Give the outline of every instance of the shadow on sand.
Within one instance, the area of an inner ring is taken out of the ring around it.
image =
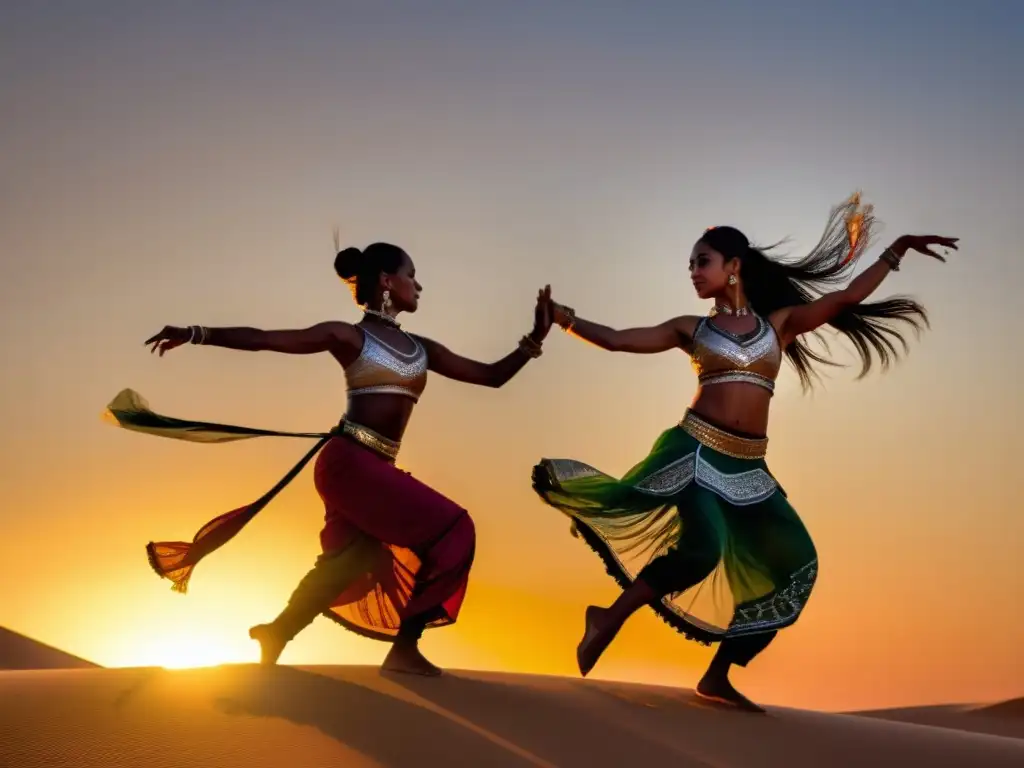
[[[226,715],[280,718],[299,725],[309,726],[378,762],[394,768],[468,764],[459,760],[462,752],[474,763],[495,768],[534,768],[535,762],[516,754],[453,720],[426,708],[343,680],[289,667],[277,667],[260,671],[242,687],[216,701],[217,708]]]
[[[685,768],[712,765],[659,739],[659,731],[666,724],[662,717],[648,720],[641,708],[607,694],[599,685],[572,683],[565,684],[565,695],[552,695],[549,680],[538,688],[504,683],[499,680],[480,680],[451,673],[440,678],[430,679],[394,675],[387,678],[419,696],[532,753],[561,767],[593,768],[595,755],[600,756],[598,764],[611,766],[648,765],[670,765]],[[638,717],[648,722],[638,723]]]

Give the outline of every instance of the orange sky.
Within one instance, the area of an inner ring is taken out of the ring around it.
[[[72,40],[27,10],[12,22],[0,47],[17,65],[12,118],[0,136],[0,241],[7,271],[0,287],[3,357],[0,510],[0,624],[106,665],[213,663],[257,658],[245,629],[273,617],[315,556],[322,513],[306,472],[234,542],[200,566],[184,598],[148,570],[143,547],[151,539],[189,538],[207,518],[261,495],[306,447],[285,439],[203,447],[129,433],[101,424],[98,413],[121,387],[134,387],[166,414],[294,430],[327,429],[344,409],[343,379],[329,360],[186,348],[158,361],[141,344],[164,323],[285,327],[359,316],[331,271],[331,226],[356,245],[386,238],[410,250],[425,288],[422,311],[407,325],[471,356],[498,358],[528,329],[536,288],[546,282],[582,315],[613,324],[656,322],[679,313],[704,311],[685,283],[685,256],[708,224],[735,223],[763,242],[791,235],[794,249],[813,244],[831,205],[861,187],[886,226],[883,238],[926,229],[962,238],[963,253],[946,266],[913,259],[881,291],[914,293],[932,311],[933,327],[895,371],[859,382],[840,372],[814,397],[802,397],[788,368],[773,404],[770,461],[817,541],[822,573],[807,612],[737,682],[765,702],[829,708],[1005,698],[1024,692],[1017,644],[1024,633],[1018,560],[1024,533],[1010,431],[1019,421],[1020,333],[1011,317],[1022,281],[1017,219],[1024,119],[985,85],[1008,78],[1000,23],[957,19],[930,32],[936,47],[905,53],[913,19],[896,20],[876,41],[874,80],[819,66],[831,27],[825,17],[793,26],[797,63],[752,44],[711,73],[699,65],[717,52],[678,19],[594,19],[592,27],[541,14],[512,25],[482,18],[440,30],[393,18],[387,55],[340,18],[296,18],[285,36],[268,8],[236,22],[248,31],[223,40],[212,20],[189,17],[78,19]],[[615,588],[595,558],[529,490],[529,470],[540,456],[573,456],[615,473],[626,471],[686,406],[695,387],[685,356],[611,356],[555,334],[542,357],[502,391],[476,390],[432,378],[403,447],[403,466],[472,510],[480,536],[474,581],[459,625],[433,633],[424,647],[442,665],[571,674],[585,604],[612,600]],[[710,656],[646,614],[634,618],[595,675],[692,685]],[[319,621],[285,651],[285,663],[377,663],[386,649]],[[841,115],[821,110],[823,95],[842,91],[865,108]],[[973,51],[953,68],[942,39]],[[613,29],[624,50],[602,44]],[[730,27],[717,16],[700,29]]]

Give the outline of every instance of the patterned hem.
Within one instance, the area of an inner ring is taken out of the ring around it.
[[[691,641],[707,646],[724,638],[726,634],[696,626],[685,619],[663,599],[648,605],[662,621]],[[600,558],[605,566],[607,572],[616,582],[621,589],[625,590],[634,584],[634,580],[619,563],[614,553],[608,546],[586,523],[574,518],[577,534]]]
[[[352,622],[331,610],[327,610],[319,614],[345,629],[359,636],[372,640],[388,643],[394,643],[398,635],[398,629],[394,630],[390,633],[379,630],[375,630]],[[427,624],[425,631],[452,625],[454,621],[447,617]]]
[[[704,625],[698,626],[671,605],[669,596],[649,605],[659,618],[689,640],[705,646],[730,638],[778,631],[787,628],[797,621],[813,587],[817,572],[817,559],[799,570],[785,587],[747,605],[737,607],[734,620],[726,631],[717,631]],[[601,559],[608,573],[624,591],[636,581],[623,568],[612,550],[585,522],[572,518],[578,535]]]
[[[792,574],[788,583],[781,589],[775,591],[766,596],[736,607],[734,618],[727,633],[729,637],[742,636],[769,631],[778,631],[796,622],[807,602],[817,578],[818,560],[816,558]]]
[[[756,504],[767,500],[780,488],[774,477],[763,468],[757,467],[738,472],[726,472],[717,468],[703,455],[699,445],[696,450],[688,453],[666,465],[632,482],[632,489],[645,495],[665,499],[678,495],[693,483],[714,493],[730,504],[741,506]],[[568,459],[546,459],[540,463],[546,467],[551,485],[557,490],[563,483],[585,478],[605,476],[602,472],[580,461]]]

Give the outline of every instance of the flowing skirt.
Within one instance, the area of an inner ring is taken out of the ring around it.
[[[475,551],[475,529],[468,511],[356,442],[339,436],[326,444],[315,464],[315,484],[325,506],[325,524],[320,536],[323,557],[332,563],[325,576],[338,584],[338,569],[348,569],[352,579],[340,578],[347,584],[323,615],[364,636],[384,640],[395,637],[404,617],[427,616],[427,628],[454,624],[464,599]]]
[[[661,434],[646,457],[618,480],[581,461],[570,459],[544,459],[534,468],[533,485],[542,500],[572,518],[572,534],[582,538],[602,559],[608,571],[624,590],[640,577],[661,595],[652,607],[663,620],[689,638],[705,644],[730,638],[777,631],[797,621],[817,577],[817,554],[809,534],[764,461],[766,441],[732,435],[689,412],[681,422]]]
[[[201,527],[191,542],[151,542],[146,546],[150,565],[158,575],[172,581],[172,589],[185,594],[197,563],[238,534],[316,455],[314,481],[325,507],[325,524],[320,534],[323,567],[307,578],[321,579],[334,595],[323,614],[360,635],[381,640],[394,639],[403,620],[412,617],[425,618],[426,628],[455,623],[464,599],[475,552],[475,528],[467,511],[394,465],[394,455],[388,455],[388,441],[361,427],[344,424],[326,433],[290,433],[179,419],[154,413],[142,397],[131,390],[123,390],[108,406],[104,418],[125,429],[195,442],[218,443],[265,436],[309,438],[318,441],[280,481],[258,500],[216,517]]]

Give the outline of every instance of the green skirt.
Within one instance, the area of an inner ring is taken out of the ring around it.
[[[817,578],[817,554],[810,536],[763,459],[767,440],[755,440],[731,434],[688,412],[682,422],[660,434],[647,457],[618,479],[573,459],[544,459],[534,468],[533,487],[544,501],[572,518],[572,534],[581,538],[601,557],[609,572],[624,590],[640,576],[662,595],[651,606],[662,619],[689,638],[706,644],[727,638],[776,631],[797,621]]]

